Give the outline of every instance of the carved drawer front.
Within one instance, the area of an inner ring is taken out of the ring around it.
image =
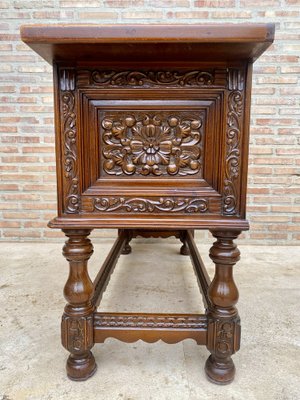
[[[64,208],[65,213],[84,213],[93,216],[108,214],[124,216],[164,214],[199,215],[239,215],[240,165],[242,136],[244,71],[225,69],[201,71],[107,71],[84,69],[76,71],[72,69],[62,69],[61,74],[61,99],[64,165],[64,189],[65,193]]]

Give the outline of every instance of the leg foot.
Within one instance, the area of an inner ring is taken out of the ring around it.
[[[132,251],[132,249],[129,243],[127,241],[121,253],[122,255],[126,255],[131,253]]]
[[[184,242],[180,249],[180,254],[182,255],[189,256],[190,254],[190,252],[188,247],[185,242]]]
[[[212,382],[221,385],[225,385],[230,383],[233,381],[235,374],[235,367],[233,362],[230,356],[226,361],[222,359],[222,360],[217,361],[213,355],[210,355],[206,362],[205,367],[205,371],[208,379]]]
[[[86,380],[92,376],[93,376],[96,371],[97,367],[94,357],[90,350],[85,353],[78,355],[74,354],[70,354],[69,358],[68,358],[66,367],[67,371],[67,375],[69,379],[76,381],[82,381]]]
[[[189,256],[190,254],[189,248],[186,242],[187,231],[181,231],[179,236],[180,240],[182,243],[182,245],[180,249],[180,254],[182,255]]]

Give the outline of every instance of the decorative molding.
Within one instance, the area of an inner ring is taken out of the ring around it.
[[[132,71],[128,70],[124,71],[115,71],[96,70],[92,71],[89,71],[91,84],[95,84],[101,86],[129,86],[133,87],[150,86],[196,86],[211,86],[214,82],[214,71],[206,71],[196,70],[184,72],[174,71]]]
[[[225,172],[223,195],[223,214],[228,215],[236,215],[238,211],[238,185],[240,174],[240,161],[241,131],[243,112],[243,107],[244,99],[243,92],[238,90],[234,90],[229,93],[228,98],[227,126],[226,135],[226,149]],[[237,80],[231,87],[241,87]],[[240,76],[239,74],[235,76]]]
[[[79,188],[79,182],[77,166],[77,137],[76,118],[75,95],[74,91],[75,87],[75,71],[70,69],[60,70],[61,105],[62,119],[63,151],[64,177],[64,188],[65,198],[64,211],[67,213],[78,213],[80,205]]]
[[[104,162],[103,167],[104,172],[110,175],[152,175],[156,176],[191,175],[198,174],[202,170],[203,132],[203,122],[201,117],[185,112],[174,114],[167,112],[156,113],[152,115],[139,112],[132,114],[127,114],[119,112],[108,116],[106,115],[101,122],[102,132]]]
[[[108,212],[116,212],[121,211],[137,213],[167,212],[174,212],[197,213],[204,213],[209,211],[209,200],[202,198],[174,198],[168,197],[164,198],[162,197],[157,200],[153,199],[116,197],[103,197],[99,198],[93,198],[93,211]]]
[[[202,329],[206,329],[207,325],[203,315],[196,316],[178,315],[180,316],[156,315],[111,315],[96,313],[94,321],[94,327],[101,328],[142,328],[149,329],[153,328],[168,329],[196,329],[194,330]]]
[[[75,84],[76,76],[75,69],[73,68],[64,68],[59,70],[59,78],[60,90],[63,91],[74,91],[75,89]]]
[[[62,318],[61,330],[62,334],[62,343],[64,347],[72,353],[81,352],[90,349],[93,345],[93,315],[85,317],[75,318],[64,314]]]
[[[227,75],[228,83],[228,89],[231,90],[240,90],[240,91],[244,90],[244,71],[239,69],[228,69]]]

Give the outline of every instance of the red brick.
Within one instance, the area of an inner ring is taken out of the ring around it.
[[[117,19],[118,15],[116,12],[79,12],[78,15],[80,19],[93,19],[102,20],[104,19],[109,20],[113,20]]]
[[[16,239],[23,238],[40,238],[41,236],[41,232],[38,230],[26,230],[20,229],[18,230],[7,230],[3,233],[4,237],[13,238],[18,238]]]
[[[291,220],[291,218],[287,216],[277,215],[253,215],[252,217],[251,215],[251,220],[254,221],[264,222],[268,223],[269,222],[273,223],[276,222],[290,222]]]
[[[273,7],[279,6],[280,4],[280,0],[264,0],[263,2],[260,0],[240,0],[240,3],[241,7],[251,7],[258,8],[262,7],[263,8],[268,6]]]
[[[60,11],[36,11],[38,12],[33,12],[33,18],[42,19],[59,19],[61,14],[60,15]]]
[[[163,17],[163,15],[161,11],[148,11],[144,10],[146,11],[124,11],[122,14],[122,18],[127,19],[137,19],[144,20],[153,19],[157,19],[161,20]]]
[[[286,240],[287,238],[287,234],[281,233],[269,233],[265,232],[261,233],[251,233],[250,231],[250,237],[253,239],[267,240],[268,239],[281,239]]]
[[[95,7],[99,7],[99,0],[88,0],[88,4],[86,0],[85,1],[77,0],[76,1],[72,0],[61,0],[59,3],[60,7],[85,8],[90,8]]]
[[[293,212],[295,213],[299,213],[300,211],[300,206],[296,206],[292,205],[288,206],[278,205],[272,205],[271,207],[271,211],[274,212],[278,212],[289,213]]]
[[[276,154],[281,155],[296,155],[300,154],[300,147],[295,147],[297,148],[280,148],[276,149]]]
[[[215,0],[217,1],[211,0],[196,0],[194,4],[195,7],[199,7],[204,8],[202,7],[213,8],[227,8],[234,7],[235,3],[235,0]]]
[[[267,164],[271,165],[284,164],[282,165],[293,164],[294,159],[290,158],[272,157],[271,157],[267,158],[254,158],[254,164]]]
[[[292,119],[283,119],[285,118],[279,119],[274,118],[272,119],[262,119],[258,118],[257,120],[256,118],[256,124],[259,125],[271,125],[275,126],[282,125],[292,125],[297,123],[297,121]]]
[[[285,3],[288,5],[296,6],[300,6],[300,0],[285,0]]]
[[[17,228],[21,227],[21,223],[16,221],[1,221],[0,219],[0,228]]]
[[[233,19],[247,19],[251,18],[252,14],[251,11],[232,11],[226,10],[228,11],[212,11],[211,14],[212,18],[219,19],[224,19],[228,18]]]

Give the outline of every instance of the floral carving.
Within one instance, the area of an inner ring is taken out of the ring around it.
[[[114,116],[105,117],[102,122],[104,147],[103,152],[104,159],[103,168],[106,173],[112,175],[119,175],[123,174],[130,175],[136,174],[145,175],[185,175],[196,174],[201,170],[202,158],[202,119],[198,116],[168,115],[164,116],[164,113],[152,115],[148,114],[135,115],[124,115],[124,118],[115,119]]]
[[[186,72],[172,71],[113,71],[95,70],[91,72],[91,81],[95,84],[103,86],[157,86],[172,86],[176,85],[185,86],[197,86],[212,85],[214,82],[214,73],[211,71],[203,71],[195,70]]]
[[[227,129],[226,140],[226,165],[224,185],[224,192],[223,206],[224,214],[232,215],[237,213],[237,204],[238,200],[237,189],[237,184],[240,172],[240,154],[241,120],[243,112],[243,95],[241,91],[235,90],[230,93],[228,99]]]
[[[149,213],[161,211],[162,212],[174,212],[197,213],[203,213],[208,212],[208,200],[201,198],[160,198],[157,200],[153,199],[135,198],[113,197],[102,197],[93,199],[93,203],[94,211],[107,212],[122,211],[138,213],[142,213],[149,212]]]

